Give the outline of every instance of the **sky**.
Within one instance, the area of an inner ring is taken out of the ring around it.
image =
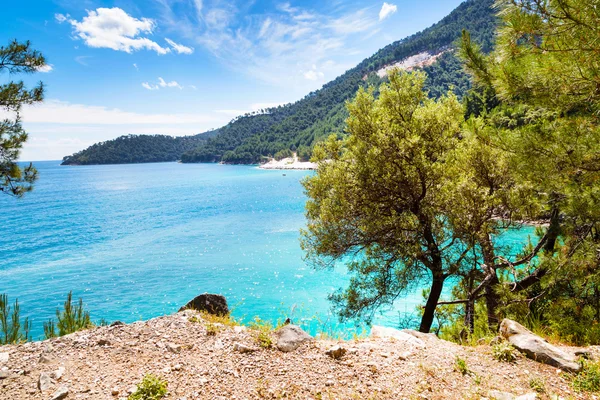
[[[0,84],[22,79],[29,87],[42,80],[46,86],[45,103],[23,109],[21,116],[30,137],[21,154],[21,160],[59,160],[94,143],[127,134],[153,134],[190,135],[220,127],[235,117],[246,112],[296,101],[340,75],[388,44],[417,32],[440,20],[459,4],[461,0],[313,1],[258,0],[254,1],[188,0],[19,0],[4,4],[0,16],[0,47],[12,40],[28,41],[47,58],[47,65],[32,75],[11,75],[0,72]]]

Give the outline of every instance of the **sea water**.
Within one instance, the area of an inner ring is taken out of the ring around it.
[[[71,290],[75,299],[82,298],[94,321],[99,320],[133,322],[175,312],[190,299],[204,292],[226,295],[234,316],[247,322],[257,317],[273,323],[289,317],[315,334],[320,331],[343,336],[363,329],[359,321],[339,325],[326,296],[347,284],[348,278],[343,268],[330,271],[316,271],[304,262],[299,230],[305,225],[304,208],[306,199],[300,181],[311,172],[262,170],[252,166],[165,163],[91,166],[60,166],[58,161],[36,162],[40,177],[34,190],[21,199],[0,196],[0,293],[6,293],[11,301],[18,297],[22,315],[31,317],[33,338],[43,337],[43,322],[53,317]],[[374,315],[374,323],[395,327],[422,303],[421,288],[416,288],[397,301],[394,306]],[[509,244],[523,237],[524,231],[507,234],[503,240]]]

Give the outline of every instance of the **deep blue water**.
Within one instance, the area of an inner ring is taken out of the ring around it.
[[[342,270],[317,272],[304,264],[299,243],[299,229],[303,227],[305,197],[299,180],[309,172],[291,171],[268,171],[249,166],[163,163],[151,164],[65,167],[56,162],[36,162],[40,176],[34,190],[22,199],[0,196],[0,263],[0,293],[7,293],[10,299],[19,298],[22,314],[32,318],[34,339],[43,335],[42,322],[53,316],[56,308],[61,306],[71,289],[75,298],[82,297],[94,320],[119,320],[130,322],[171,313],[199,293],[214,292],[226,295],[235,316],[248,321],[256,316],[274,322],[289,315],[297,322],[303,320],[314,334],[320,330],[338,333],[353,328],[347,325],[339,326],[335,317],[330,315],[327,294],[345,285],[347,278]],[[398,325],[399,312],[412,312],[421,300],[420,289],[400,300],[393,309],[375,317],[376,323],[392,326]],[[506,239],[507,243],[523,233],[510,233]]]

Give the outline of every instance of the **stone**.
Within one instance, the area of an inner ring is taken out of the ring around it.
[[[247,346],[243,344],[239,343],[235,343],[233,348],[235,352],[236,351],[242,353],[249,353],[257,351],[258,349],[253,347]]]
[[[239,326],[237,325],[233,327],[234,332],[237,334],[242,333],[246,331],[247,331],[247,327],[242,325],[243,326]]]
[[[51,399],[52,400],[60,400],[64,399],[68,396],[69,392],[68,388],[65,386],[61,386],[52,394]]]
[[[336,345],[327,350],[325,353],[327,355],[334,359],[340,359],[348,352],[345,348],[338,345]]]
[[[60,366],[57,370],[52,372],[50,377],[56,380],[60,380],[62,376],[63,376],[66,369],[65,368],[65,367]]]
[[[0,370],[0,380],[6,379],[10,377],[11,375],[10,371],[6,370]]]
[[[43,392],[49,389],[52,385],[52,380],[49,374],[45,372],[42,372],[39,377],[38,382],[38,389]]]
[[[539,399],[539,397],[537,393],[532,393],[534,392],[530,393],[529,393],[515,397],[515,400],[535,400]]]
[[[297,349],[300,345],[306,342],[312,341],[315,339],[299,327],[295,325],[286,325],[279,329],[275,332],[275,336],[277,339],[277,347],[280,351],[287,352],[293,351]]]
[[[126,324],[121,321],[118,320],[113,322],[108,326],[112,327],[125,325]]]
[[[42,354],[39,359],[38,362],[42,364],[51,364],[54,362],[54,358],[44,354]]]
[[[4,364],[8,362],[9,360],[9,353],[3,352],[1,353],[0,354],[0,364]]]
[[[108,346],[110,345],[110,341],[108,339],[102,338],[97,341],[98,346]]]
[[[182,346],[171,343],[167,343],[165,346],[169,352],[176,354],[180,352],[181,351],[181,347]]]
[[[490,390],[488,394],[491,400],[513,400],[516,398],[513,394],[496,390]]]
[[[489,345],[492,346],[496,345],[504,341],[504,338],[500,336],[496,336],[490,341]]]
[[[186,309],[193,309],[199,311],[204,311],[210,314],[217,315],[221,316],[229,314],[229,311],[226,299],[223,295],[211,294],[206,293],[200,295],[196,297],[185,305],[178,311],[182,311]]]
[[[405,331],[401,331],[393,328],[384,327],[380,326],[373,326],[371,330],[370,336],[376,338],[393,338],[393,339],[413,346],[419,348],[424,348],[425,344],[422,339],[416,337],[412,334]]]
[[[413,354],[410,352],[406,351],[401,353],[400,353],[398,357],[400,360],[405,361]]]
[[[577,361],[577,356],[573,353],[569,353],[547,342],[518,323],[508,319],[504,319],[501,324],[500,329],[501,335],[505,338],[517,349],[529,358],[539,362],[559,368],[562,370],[576,373],[581,370],[581,366]]]
[[[118,396],[119,394],[119,389],[116,387],[114,387],[111,391],[111,395],[114,396]]]

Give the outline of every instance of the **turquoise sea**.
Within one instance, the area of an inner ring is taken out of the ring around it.
[[[304,213],[305,198],[300,180],[311,172],[295,171],[269,171],[250,166],[168,163],[70,167],[60,166],[58,161],[36,162],[40,177],[33,192],[20,199],[0,196],[0,293],[6,293],[12,301],[18,296],[23,316],[31,316],[35,340],[43,335],[42,322],[51,317],[72,289],[75,298],[81,297],[94,320],[133,322],[174,312],[194,296],[206,292],[220,293],[226,296],[235,316],[248,321],[256,316],[273,322],[288,316],[314,332],[344,333],[356,329],[353,324],[339,325],[335,316],[331,315],[327,294],[345,285],[347,278],[342,269],[334,271],[315,271],[305,264],[299,242],[299,230],[305,224]],[[397,301],[394,307],[375,317],[375,323],[396,327],[402,313],[412,313],[421,300],[421,289]],[[507,245],[523,232],[514,232],[506,235]]]

